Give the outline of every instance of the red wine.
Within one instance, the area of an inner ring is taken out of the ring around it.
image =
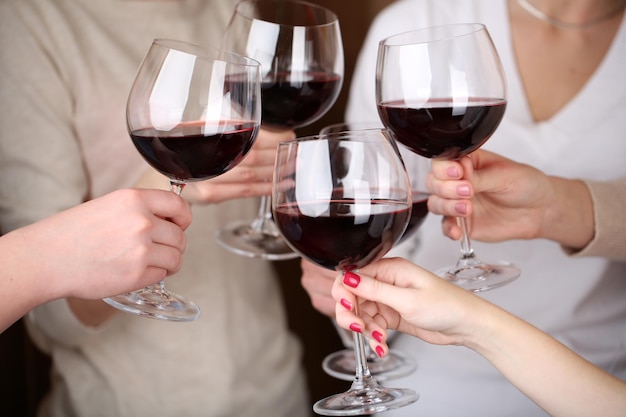
[[[297,73],[298,77],[294,77],[289,73],[272,74],[261,83],[262,111],[262,124],[272,126],[294,128],[310,124],[322,116],[335,101],[339,93],[341,85],[341,79],[339,75],[315,72]]]
[[[428,194],[426,193],[413,191],[413,195],[411,215],[407,226],[404,233],[400,239],[399,243],[404,241],[415,234],[426,218],[429,212],[427,206]]]
[[[430,158],[457,159],[470,153],[481,146],[493,133],[499,124],[504,114],[506,106],[506,101],[502,99],[483,99],[475,98],[466,103],[460,103],[447,99],[434,100],[423,103],[396,101],[378,104],[378,111],[383,122],[396,136],[397,140],[418,154]]]
[[[203,180],[217,176],[227,171],[242,161],[252,146],[256,137],[258,126],[255,122],[230,122],[205,125],[205,122],[195,122],[181,124],[168,131],[159,131],[153,128],[142,129],[131,132],[131,138],[137,149],[148,163],[166,176],[180,180]]]
[[[339,200],[281,204],[274,209],[274,217],[277,225],[288,242],[300,253],[316,264],[332,270],[353,270],[364,266],[385,255],[403,233],[409,217],[409,207],[401,203],[390,201],[357,201],[350,199]]]

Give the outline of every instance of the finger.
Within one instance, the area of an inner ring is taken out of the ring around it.
[[[457,180],[462,178],[464,174],[463,167],[459,162],[447,160],[433,159],[431,163],[431,172],[437,180]]]
[[[151,238],[154,243],[171,247],[183,253],[186,247],[186,236],[183,230],[177,225],[168,220],[166,220],[159,218],[155,218],[154,224],[151,230]]]
[[[473,210],[473,205],[471,200],[446,199],[433,194],[431,194],[428,199],[428,210],[432,213],[446,216],[463,217],[467,217],[471,215]]]
[[[462,231],[459,225],[456,217],[445,216],[442,220],[442,231],[444,235],[453,240],[459,240],[462,236]]]
[[[175,224],[179,227],[184,230],[191,224],[192,218],[192,214],[189,205],[184,199],[172,192],[160,190],[134,190],[147,197],[145,201],[150,211],[156,216],[167,219]],[[141,194],[137,194],[137,197],[141,198]]]
[[[163,270],[162,278],[173,274],[179,271],[182,266],[182,258],[183,260],[182,252],[168,245],[155,244],[150,248],[149,257],[147,261],[147,268],[150,267]]]

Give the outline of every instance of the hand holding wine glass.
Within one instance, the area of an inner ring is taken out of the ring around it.
[[[313,136],[281,143],[278,149],[273,187],[273,214],[280,232],[295,251],[308,260],[327,269],[340,271],[349,276],[352,272],[384,256],[403,235],[411,213],[411,194],[409,181],[397,147],[386,130],[377,129]],[[380,387],[371,375],[365,356],[363,335],[355,328],[353,333],[356,363],[356,374],[351,387],[347,392],[331,396],[315,403],[314,411],[320,414],[337,416],[371,414],[411,404],[419,398],[413,390]]]
[[[200,181],[221,175],[242,161],[254,143],[260,123],[260,72],[258,62],[233,53],[207,49],[197,45],[171,39],[155,39],[138,71],[127,102],[127,125],[132,140],[137,150],[152,167],[169,178],[171,190],[179,195],[188,181]],[[153,318],[176,321],[196,320],[200,312],[195,304],[179,295],[169,292],[162,282],[141,290],[104,299],[107,303],[124,311]]]
[[[312,123],[324,115],[336,101],[342,85],[344,65],[342,40],[337,16],[326,8],[307,2],[295,0],[244,0],[238,4],[224,35],[222,47],[257,60],[261,63],[262,79],[261,83],[262,97],[262,129],[276,131],[292,130]],[[217,237],[219,243],[227,249],[241,255],[273,260],[283,260],[297,257],[281,237],[272,218],[269,196],[263,196],[257,217],[251,221],[235,222],[219,231]]]
[[[504,114],[506,106],[506,83],[502,67],[496,50],[485,26],[481,24],[454,24],[417,30],[392,36],[380,42],[376,73],[376,96],[379,113],[384,124],[393,131],[399,141],[418,154],[429,158],[448,159],[458,159],[481,147],[496,130]],[[471,291],[483,291],[504,285],[516,279],[520,274],[519,268],[507,262],[488,264],[477,258],[471,246],[464,218],[459,218],[463,234],[461,241],[461,256],[456,265],[442,269],[439,273],[443,278]]]

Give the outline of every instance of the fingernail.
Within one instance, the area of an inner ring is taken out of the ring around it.
[[[377,346],[375,350],[377,355],[382,358],[384,354],[384,348],[383,350],[382,346]]]
[[[361,326],[357,323],[353,323],[348,327],[354,332],[361,333],[362,331]]]
[[[343,283],[353,288],[355,288],[359,285],[360,281],[360,277],[356,274],[351,272],[345,272],[343,280]]]
[[[372,336],[377,342],[382,343],[382,333],[378,332],[379,331],[374,331],[373,333],[372,331]]]
[[[340,303],[346,310],[351,311],[352,309],[352,304],[347,300],[342,298],[340,301]]]
[[[464,184],[463,185],[459,185],[456,190],[458,196],[469,196],[470,194],[470,188],[468,185]]]
[[[457,203],[455,206],[455,210],[458,214],[463,215],[467,214],[467,208],[465,203]]]
[[[458,178],[460,175],[459,171],[456,166],[452,166],[448,168],[447,169],[447,175],[451,178]]]

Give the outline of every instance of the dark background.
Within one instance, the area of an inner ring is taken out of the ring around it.
[[[338,380],[324,373],[321,367],[321,362],[326,355],[343,348],[334,328],[330,320],[312,308],[307,294],[300,285],[299,259],[274,263],[279,275],[289,319],[289,325],[300,338],[304,349],[304,363],[307,373],[311,401],[345,390],[349,387],[349,382]],[[34,417],[39,400],[48,388],[48,379],[50,363],[49,359],[35,348],[26,335],[22,321],[19,321],[0,335],[0,387],[3,415],[19,417]],[[341,95],[331,111],[316,123],[298,131],[298,137],[317,133],[322,126],[342,121],[354,64],[371,19],[385,6],[394,0],[308,0],[333,10],[339,17],[344,44],[345,60],[345,78]]]

